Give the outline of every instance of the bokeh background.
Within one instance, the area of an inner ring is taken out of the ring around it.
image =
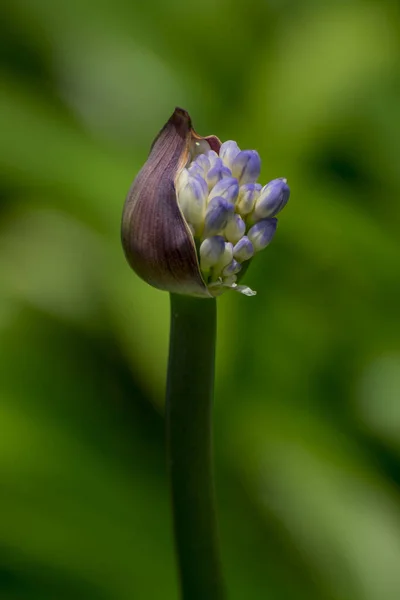
[[[162,413],[168,336],[169,296],[145,285],[127,268],[118,239],[123,199],[154,138],[177,104],[188,109],[198,132],[236,140],[242,148],[256,148],[263,157],[262,181],[286,175],[292,188],[291,201],[281,216],[275,243],[254,261],[245,281],[259,293],[251,299],[230,292],[220,299],[215,426],[216,473],[223,556],[230,600],[397,600],[400,596],[400,209],[400,13],[398,3],[361,1],[227,0],[125,2],[121,0],[10,0],[0,8],[0,596],[2,600],[178,600],[165,462]]]

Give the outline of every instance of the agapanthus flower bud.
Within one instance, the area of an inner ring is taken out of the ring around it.
[[[206,179],[208,186],[210,190],[221,180],[232,176],[230,169],[222,165],[217,164],[211,168],[206,175]]]
[[[219,155],[225,165],[231,168],[233,162],[236,157],[240,152],[240,149],[235,141],[227,141],[222,144],[220,148]]]
[[[211,236],[216,234],[227,227],[229,220],[234,216],[234,205],[224,198],[217,196],[211,199],[208,204],[205,219],[203,237]]]
[[[189,175],[191,176],[195,176],[203,178],[204,176],[204,172],[200,165],[199,165],[194,162],[193,162],[187,170]]]
[[[284,207],[289,200],[290,190],[287,184],[287,180],[283,178],[279,178],[271,181],[265,186],[263,187],[257,200],[256,201],[254,209],[254,216],[255,220],[272,217],[279,213]]]
[[[219,181],[214,187],[211,191],[209,195],[209,200],[216,196],[222,197],[228,200],[234,204],[238,195],[239,191],[239,185],[237,179],[230,177],[226,177]]]
[[[210,270],[210,268],[218,264],[222,258],[224,254],[225,250],[225,242],[223,236],[213,236],[205,239],[200,246],[199,252],[200,254],[200,262],[202,271],[206,272]]]
[[[239,214],[234,214],[231,219],[229,219],[225,227],[225,236],[228,241],[235,244],[240,240],[245,233],[246,225],[242,218]]]
[[[252,243],[247,236],[243,236],[236,244],[233,249],[233,255],[236,260],[240,262],[243,262],[250,259],[254,254],[254,249]]]
[[[242,266],[241,264],[234,259],[223,269],[222,274],[224,276],[229,276],[237,274],[241,270]]]
[[[206,155],[210,162],[211,168],[212,168],[218,164],[218,165],[222,166],[223,164],[222,160],[218,154],[213,150],[211,150],[207,152]]]
[[[197,167],[201,169],[203,176],[207,174],[211,167],[211,165],[210,161],[206,155],[202,154],[198,156],[195,159],[192,164],[196,165]]]
[[[261,166],[261,161],[257,152],[253,150],[246,150],[240,152],[233,161],[231,169],[233,177],[236,177],[240,185],[251,183],[255,183],[260,174]]]
[[[207,298],[220,295],[229,288],[249,296],[256,294],[245,285],[237,285],[245,270],[241,265],[270,242],[276,229],[276,219],[267,218],[281,210],[290,195],[285,179],[274,180],[262,189],[260,184],[255,183],[260,171],[260,158],[255,150],[241,151],[235,141],[222,143],[214,136],[203,138],[193,130],[188,112],[177,108],[153,143],[148,159],[133,183],[124,207],[122,226],[122,241],[127,260],[137,274],[153,286],[172,292]]]
[[[255,252],[259,251],[265,248],[272,240],[275,234],[277,226],[277,218],[268,218],[260,221],[251,227],[247,234],[248,238],[252,242]]]
[[[244,216],[250,214],[259,195],[262,188],[260,184],[251,183],[240,186],[239,193],[236,205],[239,213]]]
[[[231,243],[227,242],[225,244],[224,250],[219,260],[215,266],[214,267],[215,275],[222,274],[223,269],[232,262],[233,258],[233,246]]]
[[[181,188],[178,197],[179,204],[185,217],[187,222],[193,227],[196,233],[201,231],[204,221],[206,209],[208,193],[208,187],[204,179],[199,175],[193,175],[189,174],[188,180]]]

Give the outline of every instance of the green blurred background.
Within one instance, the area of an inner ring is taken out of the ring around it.
[[[177,104],[191,112],[197,132],[236,140],[242,148],[257,148],[263,159],[262,181],[286,175],[293,191],[272,246],[254,261],[245,282],[259,292],[255,299],[229,293],[220,299],[215,420],[216,473],[223,556],[230,600],[397,600],[400,596],[400,211],[400,12],[398,2],[261,0],[184,2],[103,0],[10,0],[0,8],[0,599],[5,600],[178,600],[165,464],[162,416],[168,334],[168,295],[146,286],[127,268],[119,242],[120,215],[126,193],[154,138]]]

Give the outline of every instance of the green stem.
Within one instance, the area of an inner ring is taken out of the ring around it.
[[[214,376],[216,325],[216,299],[200,299],[171,294],[171,323],[166,405],[167,449],[172,498],[175,540],[179,566],[182,596],[182,600],[224,600],[225,594],[219,559],[212,465],[212,427],[211,423]]]

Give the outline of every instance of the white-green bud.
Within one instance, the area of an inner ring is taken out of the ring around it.
[[[204,240],[200,246],[199,252],[200,256],[200,265],[202,271],[207,272],[213,267],[219,263],[224,254],[225,250],[225,242],[223,236],[212,236]]]
[[[234,214],[226,226],[224,231],[226,239],[231,243],[235,244],[241,239],[245,232],[246,226],[243,220],[240,215]]]
[[[202,177],[189,174],[187,181],[181,188],[178,194],[178,201],[184,215],[188,223],[193,226],[196,233],[201,231],[204,223],[207,202],[208,190],[208,186]]]

